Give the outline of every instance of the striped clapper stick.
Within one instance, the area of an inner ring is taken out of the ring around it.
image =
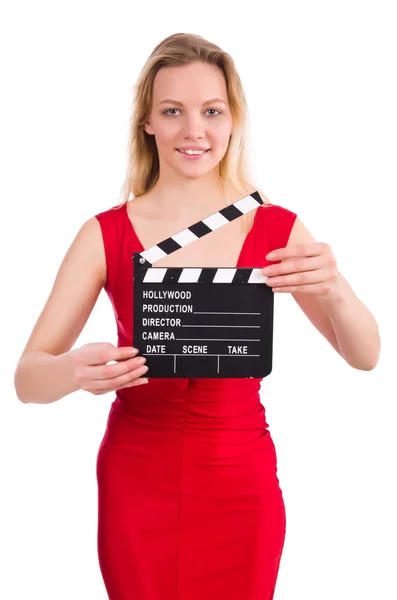
[[[148,378],[226,378],[265,377],[272,371],[272,365],[274,295],[261,272],[264,265],[260,265],[256,268],[170,268],[152,267],[153,263],[264,203],[256,191],[143,252],[133,254],[133,344],[146,359]]]

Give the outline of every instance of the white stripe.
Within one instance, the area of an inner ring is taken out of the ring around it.
[[[202,222],[206,224],[212,231],[230,222],[230,221],[218,212],[202,220]]]
[[[163,251],[156,245],[148,249],[143,252],[140,253],[148,262],[152,264],[158,260],[168,255]]]
[[[259,203],[250,195],[249,195],[233,204],[244,214],[255,208],[259,206]]]
[[[176,267],[164,268],[155,267],[151,268],[148,268],[143,280],[144,283],[162,283],[167,271]],[[183,268],[179,280],[172,283],[197,283],[202,271],[202,268]],[[235,274],[238,269],[226,267],[224,268],[218,268],[211,283],[231,283]],[[262,275],[262,269],[252,269],[250,276],[247,283],[265,283],[269,277]]]
[[[264,276],[262,273],[262,269],[253,269],[249,278],[248,283],[264,283],[267,281],[268,277]]]
[[[176,241],[182,247],[198,239],[198,238],[193,232],[188,229],[185,229],[172,236],[172,239]]]
[[[222,268],[218,269],[213,279],[213,283],[229,283],[232,281],[237,269],[233,268]]]
[[[202,270],[202,268],[184,268],[178,281],[178,283],[180,283],[197,282]]]
[[[167,271],[167,268],[162,268],[156,267],[158,268],[148,268],[143,280],[144,283],[152,282],[155,283],[162,282]]]

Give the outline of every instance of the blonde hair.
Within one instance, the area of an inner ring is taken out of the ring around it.
[[[144,125],[148,121],[152,103],[154,78],[159,69],[172,66],[180,66],[199,61],[205,63],[218,66],[224,74],[233,124],[233,131],[227,151],[218,166],[221,186],[223,190],[226,206],[257,190],[260,194],[265,206],[270,203],[266,196],[252,182],[252,178],[249,173],[246,141],[248,129],[248,108],[241,81],[231,56],[216,45],[196,34],[176,33],[164,39],[155,47],[141,71],[136,84],[130,126],[126,175],[121,190],[120,202],[122,207],[131,197],[138,197],[148,192],[159,178],[159,161],[155,138],[144,130]],[[241,217],[243,228],[247,233],[252,224],[253,215],[252,211]]]

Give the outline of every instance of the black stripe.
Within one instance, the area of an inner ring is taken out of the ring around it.
[[[183,270],[183,268],[175,267],[171,267],[173,268],[168,268],[166,269],[166,273],[164,277],[162,282],[163,284],[172,283],[178,283],[180,277]]]
[[[249,278],[252,272],[252,268],[238,268],[235,274],[231,283],[248,283]]]
[[[236,207],[234,205],[230,205],[220,210],[219,213],[223,216],[228,220],[231,221],[241,216],[242,212]]]
[[[191,232],[199,238],[202,237],[213,230],[204,223],[200,221],[195,224],[187,228],[191,231]]]
[[[174,240],[171,237],[165,240],[164,240],[157,244],[158,247],[168,255],[175,251],[181,249],[179,248],[183,247]]]
[[[215,268],[207,267],[203,269],[202,269],[201,273],[197,281],[199,283],[213,283],[213,281],[218,270],[218,268]]]
[[[264,204],[264,202],[260,195],[257,191],[256,191],[251,194],[250,195],[260,204]]]

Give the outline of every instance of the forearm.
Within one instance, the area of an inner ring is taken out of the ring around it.
[[[378,362],[380,351],[380,337],[377,323],[371,312],[358,298],[345,278],[339,273],[337,291],[322,299],[329,318],[331,322],[338,342],[340,355],[353,367],[362,370],[372,370]]]
[[[46,404],[54,402],[80,388],[74,383],[74,350],[59,355],[53,355],[45,352],[39,351],[28,353],[20,359],[14,377],[14,383],[18,399],[22,402],[27,403],[31,403]]]

